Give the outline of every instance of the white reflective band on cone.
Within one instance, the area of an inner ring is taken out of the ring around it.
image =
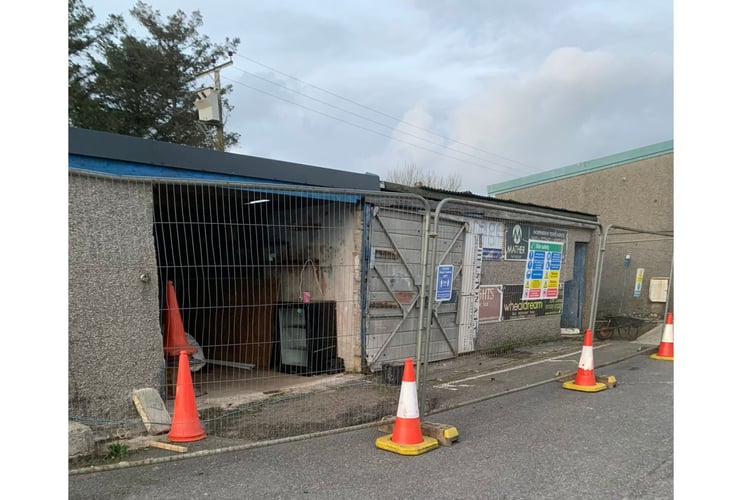
[[[674,331],[673,324],[667,324],[664,328],[663,336],[662,341],[664,342],[673,343],[674,337]]]
[[[579,363],[579,368],[586,370],[593,370],[594,365],[593,358],[593,346],[584,346],[582,352],[581,357]]]
[[[403,381],[402,383],[397,412],[397,417],[404,418],[419,418],[419,413],[417,401],[417,395],[416,382],[407,382]]]

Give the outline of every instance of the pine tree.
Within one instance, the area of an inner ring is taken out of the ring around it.
[[[131,33],[122,16],[111,14],[104,25],[93,25],[94,13],[79,0],[69,0],[69,121],[72,126],[207,148],[213,147],[217,130],[212,128],[208,134],[200,127],[194,101],[199,88],[198,75],[229,59],[239,44],[239,39],[227,39],[221,44],[215,44],[198,32],[204,21],[197,10],[189,16],[179,9],[163,21],[160,12],[140,1],[129,12],[147,35],[140,37]],[[233,86],[224,86],[221,94],[226,117],[232,109],[226,99]],[[224,131],[224,145],[230,146],[238,143],[239,134]]]

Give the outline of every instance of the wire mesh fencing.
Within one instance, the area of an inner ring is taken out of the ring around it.
[[[593,332],[596,339],[623,339],[632,340],[665,322],[667,313],[673,311],[673,236],[671,231],[654,231],[617,227],[608,228],[603,240],[602,264]]]
[[[206,432],[215,436],[262,441],[373,422],[395,414],[399,395],[399,381],[388,377],[368,359],[382,347],[376,339],[382,333],[385,318],[396,309],[403,322],[394,329],[389,349],[400,351],[415,340],[420,322],[425,204],[418,197],[285,186],[111,177],[72,171],[70,178],[69,229],[70,242],[69,417],[113,438],[144,433],[143,416],[134,408],[133,389],[154,387],[172,415],[179,384],[180,359],[176,349],[167,349],[168,289],[172,288],[179,310],[180,328],[191,348],[189,366],[196,407]],[[400,236],[400,229],[384,229],[390,211],[409,212],[419,223]],[[388,248],[390,238],[408,242]]]
[[[561,338],[562,332],[587,326],[590,317],[597,317],[597,334],[621,336],[622,320],[647,326],[671,308],[672,239],[669,235],[616,228],[600,237],[598,222],[559,211],[535,210],[518,205],[445,199],[439,202],[404,193],[348,191],[297,186],[108,176],[72,170],[69,177],[69,420],[91,426],[102,440],[132,437],[149,431],[135,403],[134,390],[153,389],[165,405],[166,419],[149,424],[168,428],[175,408],[180,362],[167,331],[177,327],[168,303],[169,292],[174,293],[181,331],[190,347],[189,371],[201,424],[210,436],[248,441],[265,441],[378,422],[395,416],[400,395],[402,371],[407,358],[415,362],[421,415],[473,398],[473,390],[447,386],[443,379],[469,357],[499,366],[534,356],[533,345]]]
[[[596,255],[598,223],[593,219],[558,211],[546,211],[519,204],[455,199],[446,197],[433,207],[430,249],[426,273],[429,285],[427,323],[421,360],[427,364],[426,375],[419,383],[422,410],[429,411],[445,408],[480,395],[473,392],[480,386],[470,374],[466,384],[446,384],[444,378],[453,366],[467,365],[465,358],[471,357],[477,366],[495,369],[536,356],[533,346],[562,338],[562,331],[568,327],[579,330],[591,305],[584,299],[586,286],[592,275],[587,272],[586,257]]]

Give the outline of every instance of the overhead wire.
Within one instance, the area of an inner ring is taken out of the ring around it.
[[[227,78],[232,82],[260,93],[316,113],[326,117],[403,144],[441,156],[501,174],[510,173],[519,175],[519,167],[504,165],[446,145],[411,133],[404,130],[399,130],[392,126],[309,95],[272,80],[263,77],[245,69],[233,66],[245,75],[251,76],[316,102],[375,124],[389,130],[391,134],[383,133],[338,117],[311,107],[266,91],[232,78]],[[234,54],[300,83],[319,90],[325,93],[393,120],[401,124],[425,131],[432,135],[453,143],[462,145],[475,150],[510,161],[531,169],[543,170],[450,138],[426,128],[414,125],[348,98],[339,95],[321,87],[307,82],[240,54]],[[453,152],[473,158],[498,167],[494,168],[428,148],[416,144],[394,136],[395,133],[406,135]]]
[[[230,77],[225,77],[225,79],[239,85],[274,98],[316,113],[326,117],[383,137],[441,156],[452,159],[472,165],[497,173],[503,174],[504,173],[494,168],[453,156],[445,154],[439,151],[424,147],[396,137],[377,131],[371,129],[350,121],[335,116],[316,109],[282,97],[258,88],[252,86]],[[511,169],[511,167],[501,167],[504,168]]]
[[[405,125],[427,132],[444,140],[452,142],[507,161],[515,163],[521,166],[538,170],[544,170],[539,167],[533,166],[505,156],[457,140],[438,133],[427,128],[404,121],[404,120],[358,102],[301,79],[265,64],[259,61],[241,54],[235,54],[239,57],[276,73],[325,93],[329,95],[350,103],[367,110]]]
[[[364,120],[398,133],[406,135],[446,149],[478,160],[483,161],[495,166],[499,166],[503,168],[513,169],[518,167],[505,166],[498,163],[458,149],[453,148],[439,142],[433,141],[412,133],[402,130],[397,130],[391,125],[385,124],[363,115],[333,104],[291,88],[281,83],[268,79],[239,67],[235,66],[234,69],[238,70],[247,75],[279,87],[298,95],[319,103],[333,108],[339,111],[350,114]],[[447,139],[452,142],[457,142],[450,139]],[[439,134],[432,133],[434,136]]]

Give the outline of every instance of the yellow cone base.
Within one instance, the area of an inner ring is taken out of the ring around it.
[[[421,443],[413,444],[400,444],[396,443],[391,440],[392,434],[388,434],[377,438],[375,442],[376,447],[402,455],[419,455],[439,447],[439,443],[435,438],[423,436],[423,440]]]
[[[589,386],[583,386],[575,384],[573,379],[572,381],[563,382],[562,386],[563,388],[573,390],[585,392],[598,392],[606,389],[609,387],[604,383],[600,382],[596,382],[595,385]]]
[[[649,356],[651,357],[649,358],[659,360],[673,361],[675,357],[671,356],[671,357],[660,356],[657,354],[653,354]]]
[[[435,439],[443,446],[450,446],[459,440],[459,433],[456,427],[446,424],[427,422],[421,422],[421,432],[424,437],[427,436]],[[378,427],[378,431],[389,434],[393,433],[394,426],[394,422],[388,422]]]

